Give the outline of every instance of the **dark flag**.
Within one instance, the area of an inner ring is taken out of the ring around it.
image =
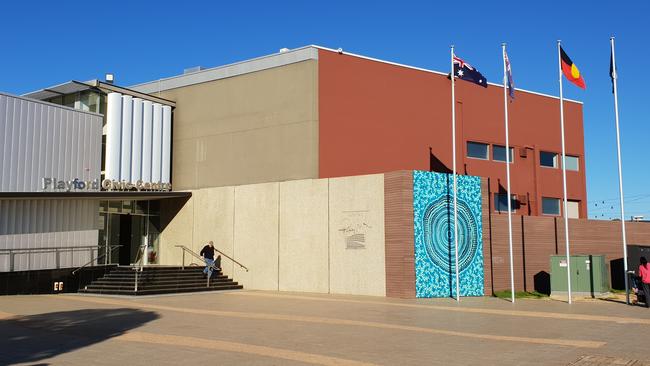
[[[514,99],[514,83],[512,74],[511,65],[508,57],[504,49],[504,57],[506,68],[506,73],[508,92],[511,99]]]
[[[566,78],[577,86],[583,89],[586,89],[586,85],[584,80],[578,68],[577,67],[561,47],[560,46],[561,60],[561,68],[563,73]]]
[[[477,70],[472,66],[461,59],[455,56],[454,56],[453,60],[454,70],[454,76],[467,81],[472,82],[481,86],[487,88],[487,79]]]
[[[614,80],[616,77],[613,62],[613,55],[610,51],[610,67],[609,72],[612,83],[612,93],[614,93]]]

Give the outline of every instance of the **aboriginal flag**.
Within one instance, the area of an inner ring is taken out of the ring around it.
[[[561,60],[561,66],[563,74],[566,78],[577,86],[583,89],[586,89],[586,85],[584,80],[579,70],[562,48],[560,46]]]

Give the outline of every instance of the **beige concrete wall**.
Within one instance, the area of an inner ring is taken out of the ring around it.
[[[194,219],[194,192],[193,197],[188,200],[181,199],[165,200],[161,201],[161,220],[164,228],[161,232],[159,238],[159,264],[166,265],[180,265],[182,260],[181,250],[174,245],[184,245],[188,247],[193,247]],[[188,256],[186,259],[186,264],[190,264],[192,260]]]
[[[318,177],[318,110],[317,95],[318,69],[316,60],[309,60],[257,72],[160,92],[160,96],[178,102],[173,117],[173,171],[172,182],[177,190],[279,181]]]
[[[384,186],[384,175],[367,175],[344,178],[334,178],[329,180],[330,252],[330,293],[386,296],[385,276]]]
[[[249,289],[268,290],[278,290],[278,237],[279,183],[266,183],[264,184],[248,185],[235,187],[234,234],[234,258],[248,267],[249,271],[244,270],[235,265],[234,279]]]
[[[183,204],[177,204],[178,213],[169,222],[161,234],[161,264],[180,264],[180,251],[172,245],[190,242],[197,253],[208,240],[213,240],[216,247],[248,267],[248,272],[224,258],[222,262],[224,271],[249,289],[350,294],[385,296],[384,176],[380,174],[328,179],[312,179],[238,186],[198,189],[193,191],[193,197]]]
[[[194,234],[193,249],[198,253],[208,241],[212,240],[216,249],[220,250],[230,257],[234,256],[234,240],[233,236],[234,214],[234,187],[219,187],[196,190],[193,192],[194,206]],[[232,261],[228,260],[222,256],[222,268],[225,274],[232,277],[234,273]]]
[[[280,214],[279,249],[279,290],[284,291],[295,291],[329,293],[329,287],[328,196],[328,179],[304,180],[282,182],[280,186],[280,203],[279,210]]]

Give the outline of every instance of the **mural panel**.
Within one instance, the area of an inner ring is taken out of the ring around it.
[[[454,232],[453,175],[421,171],[414,171],[413,176],[415,253],[416,297],[456,297]],[[483,296],[484,292],[481,197],[480,177],[457,175],[458,259],[461,296]]]

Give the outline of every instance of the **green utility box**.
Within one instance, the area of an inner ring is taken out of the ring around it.
[[[608,270],[607,269],[604,255],[570,255],[571,282],[571,287],[573,295],[584,296],[595,296],[609,292]],[[555,255],[551,257],[551,295],[562,296],[567,294],[567,265],[566,256]]]

